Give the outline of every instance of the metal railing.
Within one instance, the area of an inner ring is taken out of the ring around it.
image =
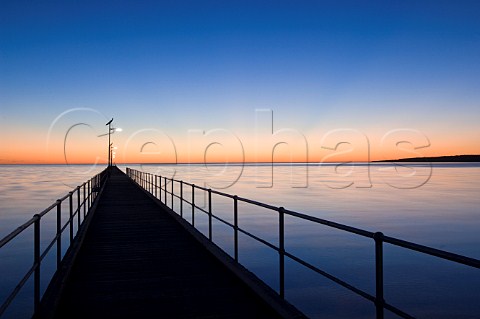
[[[56,246],[56,270],[59,270],[62,260],[62,234],[68,227],[69,238],[68,247],[71,245],[89,213],[90,209],[95,202],[98,194],[107,177],[107,170],[104,170],[73,190],[39,213],[34,215],[32,218],[0,240],[0,249],[15,239],[26,230],[33,226],[33,264],[0,306],[0,317],[2,316],[30,278],[34,275],[33,292],[33,309],[35,314],[39,308],[41,297],[41,266],[44,259],[54,246]],[[53,210],[56,211],[56,234],[43,251],[41,251],[41,232],[42,218]],[[62,226],[62,203],[68,199],[69,216],[66,222]],[[74,232],[74,226],[76,220],[77,226],[77,233]]]
[[[279,260],[278,264],[279,270],[279,294],[281,298],[285,298],[285,256],[297,263],[334,282],[373,303],[376,309],[376,319],[384,319],[384,310],[386,309],[403,318],[414,318],[412,316],[390,304],[384,298],[383,267],[383,249],[384,243],[429,255],[479,269],[480,265],[480,260],[417,244],[385,235],[380,232],[372,232],[319,218],[245,198],[221,192],[179,180],[160,176],[149,173],[127,168],[126,173],[135,182],[162,202],[168,206],[167,196],[170,195],[170,208],[174,211],[174,197],[179,200],[179,215],[184,218],[184,202],[191,206],[190,224],[195,228],[195,214],[196,210],[208,215],[208,239],[212,242],[212,218],[232,228],[234,232],[234,260],[238,263],[238,234],[241,233],[257,241],[278,252]],[[375,251],[375,296],[348,283],[285,250],[285,215],[294,217],[340,230],[360,236],[372,239]],[[237,202],[242,202],[273,211],[278,214],[278,246],[251,233],[239,227],[238,222],[239,211]],[[212,211],[212,193],[233,200],[233,224],[215,215]],[[200,190],[207,193],[208,201],[208,208],[204,209],[195,204],[195,190]],[[191,200],[184,198],[184,186],[191,187]],[[179,194],[174,194],[174,183],[179,184]],[[170,182],[170,191],[166,188]]]

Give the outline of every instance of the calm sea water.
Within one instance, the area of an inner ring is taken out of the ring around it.
[[[411,164],[402,167],[389,164],[315,165],[128,165],[133,168],[191,182],[207,187],[371,231],[381,231],[387,235],[480,259],[480,163],[458,164],[438,163],[433,165]],[[423,318],[480,318],[480,271],[385,244],[385,298],[391,304],[416,317]],[[286,217],[285,244],[286,250],[351,284],[374,295],[374,248],[371,240],[290,217]],[[8,166],[0,166],[0,238],[103,168],[79,165],[63,166]],[[375,313],[373,305],[345,289],[286,258],[286,298],[312,318],[373,318]],[[31,231],[0,251],[0,303],[32,264]],[[239,261],[274,288],[278,288],[278,254],[267,247],[241,235]],[[239,203],[239,223],[241,227],[274,244],[278,243],[278,216],[273,212],[247,204]],[[214,242],[233,255],[232,230],[219,223],[214,223]],[[10,313],[11,317],[28,316],[31,306],[31,282],[13,305]],[[233,220],[231,200],[215,195],[212,199],[214,213],[229,221]],[[54,272],[54,256],[42,271],[46,273],[43,285],[48,285],[48,275]],[[196,220],[199,230],[206,233],[207,219],[198,212]],[[53,234],[54,219],[42,229],[42,238]],[[196,204],[206,206],[206,199],[196,195]],[[393,314],[386,313],[387,318],[396,318]],[[179,207],[178,202],[174,200],[174,207]],[[185,197],[191,196],[186,189]]]

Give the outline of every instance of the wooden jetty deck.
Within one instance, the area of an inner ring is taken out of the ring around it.
[[[110,175],[86,230],[82,236],[75,252],[65,261],[65,265],[48,289],[43,301],[39,317],[72,318],[299,318],[304,316],[287,303],[250,273],[230,260],[226,254],[198,240],[199,236],[173,216],[168,209],[148,194],[117,168],[111,166]]]

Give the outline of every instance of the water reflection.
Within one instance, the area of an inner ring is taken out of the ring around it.
[[[258,166],[188,165],[128,165],[130,167],[194,183],[198,185],[287,208],[322,218],[373,231],[380,231],[392,236],[480,259],[480,182],[480,164],[436,164],[432,167],[422,164],[396,170],[389,164],[356,165],[338,168],[334,165],[262,165]],[[415,316],[446,318],[461,315],[473,317],[480,312],[480,297],[477,292],[480,282],[478,271],[386,245],[385,250],[385,296],[390,303]],[[374,290],[373,241],[294,218],[286,217],[285,247],[288,251],[326,271],[372,294]],[[100,170],[86,174],[85,166],[0,166],[0,238]],[[333,318],[373,318],[374,306],[359,297],[286,258],[286,298],[312,317]],[[240,240],[240,261],[274,288],[278,288],[278,255],[267,247],[241,235]],[[31,265],[31,237],[26,234],[15,245],[0,252],[0,272],[13,274],[0,279],[0,300],[4,296],[27,267]],[[276,245],[278,241],[278,216],[273,212],[240,202],[239,207],[239,226]],[[232,229],[214,221],[214,241],[233,256]],[[233,205],[231,199],[213,195],[213,212],[228,222],[233,223]],[[208,232],[207,219],[199,211],[195,221],[204,235]],[[41,238],[52,236],[54,223],[46,221]],[[195,193],[196,205],[207,207],[207,197],[200,193]],[[191,209],[185,205],[184,212],[187,220],[191,220]],[[184,198],[191,198],[191,188],[184,188]],[[180,207],[178,200],[174,198],[174,207]],[[179,185],[174,185],[175,192],[179,193]],[[19,300],[18,305],[24,304],[26,300]],[[419,187],[412,187],[426,181]]]
[[[480,239],[479,227],[480,201],[480,164],[445,164],[441,163],[433,165],[431,176],[423,186],[412,189],[399,189],[388,185],[385,181],[392,183],[394,178],[400,178],[384,168],[392,166],[385,164],[356,165],[354,174],[346,178],[332,174],[332,167],[322,166],[309,166],[308,171],[308,188],[296,188],[295,176],[304,176],[305,168],[298,165],[283,165],[275,166],[272,173],[270,166],[244,166],[242,176],[230,187],[221,191],[287,208],[319,217],[374,231],[379,230],[394,236],[443,249],[453,250],[480,259],[480,246],[475,247],[468,242],[478,243]],[[238,169],[230,171],[219,165],[217,171],[215,165],[209,167],[189,165],[177,165],[175,177],[206,187],[211,187],[215,179],[233,180],[237,178]],[[174,166],[142,165],[143,171],[154,172],[161,175],[171,173]],[[341,189],[328,187],[333,182],[344,183],[346,179],[354,180],[354,185]],[[421,164],[416,166],[420,175],[420,169],[427,168],[422,178],[428,176],[429,165]],[[231,203],[227,202],[221,211],[231,211]],[[367,184],[368,176],[372,184],[370,188],[359,187]],[[273,177],[273,185],[269,188],[260,188],[271,183]],[[368,168],[371,174],[365,173]]]
[[[105,168],[98,166],[92,169],[92,165],[0,165],[0,237],[4,236],[15,228],[29,219],[35,214],[54,203],[58,199]]]
[[[304,176],[305,167],[283,165],[275,166],[272,171],[270,166],[246,166],[235,184],[222,191],[269,203],[330,220],[373,231],[382,231],[389,235],[480,259],[479,207],[480,169],[479,164],[459,164],[411,165],[397,170],[388,164],[358,165],[353,172],[336,171],[334,166],[308,167],[308,187],[300,188],[295,176]],[[475,292],[480,283],[480,275],[477,270],[393,247],[385,247],[385,289],[388,302],[415,316],[452,318],[455,314],[473,317],[480,312],[480,296]],[[287,251],[369,293],[374,295],[374,254],[373,241],[322,226],[287,217],[285,243]],[[333,318],[373,318],[375,309],[373,305],[360,297],[287,259],[286,298],[312,317]],[[240,243],[240,261],[274,288],[278,286],[277,255],[260,243],[244,238]],[[276,245],[278,240],[277,214],[243,203],[239,208],[239,226]],[[211,188],[216,178],[235,179],[237,174],[222,168],[194,166],[176,170],[176,178]],[[214,211],[230,222],[232,214],[232,200],[214,197]],[[215,242],[231,254],[231,243],[223,242],[227,231]],[[144,170],[162,174],[162,166],[142,166]],[[394,316],[387,312],[386,317]]]

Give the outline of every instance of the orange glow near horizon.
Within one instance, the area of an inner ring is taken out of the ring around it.
[[[363,136],[331,136],[331,140],[306,137],[307,145],[299,139],[293,138],[284,142],[276,138],[265,138],[255,141],[250,138],[235,138],[226,135],[208,136],[198,135],[188,142],[181,139],[176,142],[161,135],[153,136],[148,132],[126,139],[116,138],[115,145],[119,145],[114,163],[201,163],[282,162],[286,163],[295,162],[361,162],[425,156],[441,156],[471,154],[480,154],[480,146],[474,141],[455,142],[450,138],[430,138],[431,146],[414,149],[422,144],[420,140],[399,147],[394,144],[387,146],[381,144],[378,139],[370,138],[370,143],[366,143]],[[44,137],[38,134],[31,137],[17,140],[11,139],[3,143],[3,151],[0,160],[0,164],[107,164],[107,148],[106,141],[95,137],[73,136],[65,146],[63,138],[53,137],[47,147]]]

